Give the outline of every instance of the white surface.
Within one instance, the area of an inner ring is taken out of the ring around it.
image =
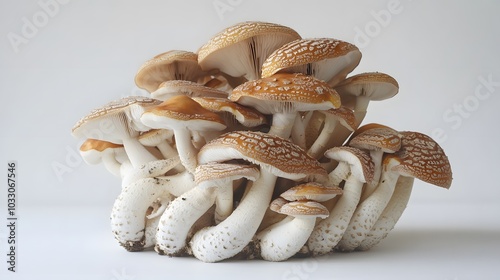
[[[499,3],[494,1],[349,1],[274,1],[226,0],[196,1],[61,1],[57,9],[28,36],[22,34],[26,21],[44,20],[42,5],[48,1],[0,1],[0,92],[4,98],[0,112],[0,166],[13,159],[18,161],[19,167],[19,279],[28,279],[28,273],[43,278],[59,274],[61,279],[72,274],[79,274],[85,279],[117,279],[112,270],[120,271],[122,267],[137,279],[149,279],[144,274],[176,272],[205,277],[209,272],[220,273],[222,266],[234,275],[251,278],[268,273],[279,278],[294,279],[285,272],[303,264],[300,260],[284,263],[242,262],[207,265],[188,259],[170,259],[150,253],[126,253],[114,243],[109,232],[107,215],[117,193],[119,181],[107,173],[102,166],[87,166],[75,155],[81,140],[71,138],[70,129],[77,120],[94,108],[121,96],[145,94],[132,83],[135,72],[144,61],[157,54],[172,49],[196,50],[213,35],[225,27],[244,20],[263,20],[287,25],[295,29],[304,37],[334,37],[358,44],[359,30],[378,26],[360,46],[364,58],[354,72],[381,71],[393,75],[400,83],[400,93],[391,100],[371,104],[366,122],[380,122],[401,130],[415,130],[434,136],[435,129],[440,128],[446,136],[439,139],[453,165],[454,183],[449,192],[417,181],[410,208],[397,232],[379,248],[371,252],[332,256],[318,260],[317,269],[301,279],[349,278],[373,271],[378,278],[388,271],[396,276],[407,276],[414,272],[427,275],[429,279],[494,279],[498,274],[499,224],[500,189],[497,182],[497,159],[500,154],[499,133],[495,130],[500,114],[496,107],[500,90],[498,17]],[[379,24],[374,15],[393,6],[390,20]],[[493,223],[478,222],[473,214],[480,215],[487,209]],[[0,186],[0,212],[5,211],[6,186]],[[5,255],[5,229],[2,225],[0,232],[0,254]],[[26,39],[16,47],[9,39],[14,33]],[[228,4],[225,11],[218,13],[214,5]],[[488,90],[484,85],[483,79],[495,82]],[[426,209],[424,203],[439,212],[417,211]],[[12,276],[0,265],[0,275]],[[6,171],[0,171],[1,182],[5,182]],[[457,110],[461,106],[466,109],[461,114]]]

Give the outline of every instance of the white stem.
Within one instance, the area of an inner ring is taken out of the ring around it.
[[[145,234],[144,248],[148,248],[152,247],[156,245],[156,234],[160,219],[161,216],[157,216],[152,219],[149,219],[146,221]]]
[[[382,174],[380,182],[373,193],[365,200],[359,204],[342,239],[337,246],[339,250],[346,251],[351,251],[358,247],[359,245],[370,231],[380,216],[392,196],[399,174],[395,172],[390,171],[390,167],[385,170]]]
[[[328,149],[327,144],[330,138],[334,137],[335,139],[336,135],[332,134],[335,128],[339,124],[336,118],[326,113],[326,116],[323,128],[315,141],[308,150],[308,154],[313,157],[317,159],[321,158],[324,154],[327,149]]]
[[[178,152],[182,165],[186,168],[189,173],[194,174],[194,171],[197,165],[197,152],[191,141],[191,134],[189,130],[185,129],[175,129],[174,132],[175,141]]]
[[[348,163],[346,162],[340,161],[333,171],[329,173],[329,181],[328,183],[333,186],[339,186],[342,181],[347,179],[350,173],[350,167]]]
[[[122,181],[122,188],[141,179],[146,178],[151,178],[161,176],[166,173],[177,165],[178,165],[180,161],[178,157],[168,158],[170,159],[161,160],[157,160],[149,162],[137,168],[133,168],[126,163],[123,164],[121,169]]]
[[[166,159],[179,156],[178,155],[177,150],[172,147],[168,142],[164,141],[163,141],[157,146],[164,158]],[[181,164],[176,166],[173,169],[178,172],[181,172],[185,170],[185,169]]]
[[[155,249],[157,252],[171,256],[181,253],[185,247],[189,231],[198,219],[213,205],[215,197],[214,192],[214,188],[194,188],[173,200],[161,217],[160,223],[156,235],[157,244]]]
[[[296,117],[293,125],[292,128],[291,134],[292,142],[296,144],[303,149],[306,149],[305,126],[304,121],[301,116],[300,114],[296,114]]]
[[[289,138],[292,130],[293,124],[295,120],[297,113],[293,112],[289,113],[276,113],[273,115],[272,124],[270,129],[269,134],[272,135],[278,136],[282,138],[287,139]]]
[[[414,181],[414,177],[399,176],[394,192],[389,202],[377,221],[369,232],[366,237],[356,249],[359,250],[367,250],[372,248],[385,238],[394,227],[403,213],[408,203],[411,194]]]
[[[258,180],[254,182],[252,187],[246,196],[229,217],[216,226],[203,229],[197,232],[191,240],[191,248],[195,257],[205,262],[217,262],[232,257],[238,253],[250,242],[256,231],[269,205],[277,177],[271,173],[265,170],[261,170],[261,174]]]
[[[186,171],[170,176],[163,176],[154,178],[157,179],[159,184],[166,186],[168,191],[175,196],[180,196],[185,193],[192,189],[195,185],[192,175]]]
[[[219,186],[217,189],[215,202],[216,206],[215,211],[215,223],[218,224],[224,220],[229,217],[233,210],[233,189],[232,184],[228,186]]]
[[[372,160],[374,164],[374,176],[372,181],[367,183],[363,192],[361,199],[361,201],[363,201],[369,197],[375,190],[378,184],[379,184],[382,168],[382,163],[383,151],[370,151],[370,155]]]
[[[134,168],[138,168],[142,165],[152,161],[159,160],[154,156],[135,138],[124,138],[122,140],[124,148]]]
[[[341,239],[347,227],[359,201],[363,185],[363,183],[359,181],[353,176],[351,175],[346,180],[342,194],[327,218],[318,223],[312,232],[307,243],[308,249],[314,255],[323,255],[331,252]]]
[[[316,219],[315,217],[310,217],[298,218],[288,217],[283,220],[265,229],[257,234],[256,238],[260,245],[261,255],[264,260],[273,261],[283,261],[295,255],[307,241],[315,225]]]
[[[114,153],[110,152],[112,153],[107,153],[103,155],[102,160],[103,163],[106,169],[112,174],[118,177],[122,176],[121,175],[120,171],[121,165],[116,159]]]

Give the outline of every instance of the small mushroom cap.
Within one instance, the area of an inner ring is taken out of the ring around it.
[[[174,135],[172,130],[164,129],[152,129],[148,131],[141,134],[138,138],[139,141],[142,145],[147,146],[155,146],[159,145],[162,141],[169,140],[171,140],[173,136]]]
[[[314,110],[326,110],[340,107],[340,97],[328,84],[316,78],[298,73],[281,73],[268,78],[264,78],[247,82],[235,88],[229,96],[230,100],[237,102],[243,105],[252,107],[265,114],[273,114],[277,112],[309,111]]]
[[[270,203],[269,209],[275,212],[280,213],[280,211],[281,207],[289,202],[289,201],[281,197],[279,197],[275,199]]]
[[[325,114],[329,114],[335,116],[342,125],[343,126],[351,131],[355,131],[357,126],[356,122],[356,118],[352,109],[349,108],[344,106],[340,106],[339,108],[335,108],[324,111],[320,111]]]
[[[92,110],[89,114],[78,121],[72,129],[72,133],[74,137],[82,138],[97,131],[99,135],[104,139],[98,139],[120,144],[123,137],[134,137],[138,136],[140,131],[146,131],[150,129],[142,124],[139,119],[145,109],[161,103],[160,100],[138,96],[131,96],[110,102],[99,108]]]
[[[204,108],[188,96],[180,95],[169,99],[156,106],[150,108],[145,111],[140,120],[146,125],[152,128],[158,129],[162,128],[167,129],[171,129],[186,128],[190,130],[202,131],[217,130],[222,130],[226,128],[223,120],[216,114]]]
[[[98,164],[101,162],[103,151],[109,151],[115,153],[124,152],[123,144],[121,145],[105,141],[94,139],[86,139],[80,147],[80,153],[83,159],[87,164],[92,165]]]
[[[294,41],[284,45],[272,53],[263,64],[262,69],[262,77],[269,77],[279,72],[300,73],[314,76],[319,79],[335,84],[339,81],[344,79],[359,63],[361,59],[361,53],[357,47],[349,43],[330,38],[316,38],[312,39],[302,39]]]
[[[255,109],[243,106],[235,102],[223,98],[201,97],[193,97],[193,99],[205,108],[211,111],[216,113],[220,113],[224,112],[228,113],[235,118],[238,122],[247,127],[253,127],[268,123],[267,122],[266,117],[261,113]],[[230,125],[227,122],[226,125]]]
[[[341,162],[345,162],[349,164],[352,176],[354,176],[361,182],[371,182],[374,178],[374,170],[375,166],[369,154],[366,152],[356,148],[345,146],[340,147],[335,147],[330,149],[325,152],[325,157]]]
[[[323,219],[329,216],[330,212],[325,206],[315,201],[310,201],[304,200],[302,201],[295,201],[289,202],[285,204],[280,207],[278,213],[279,213],[295,217],[296,218],[314,218],[318,217]]]
[[[291,188],[281,194],[280,196],[285,199],[289,201],[310,200],[321,202],[327,201],[337,196],[342,194],[342,189],[336,186],[330,187],[325,186],[321,184],[313,182],[308,182]]]
[[[203,146],[198,154],[198,160],[199,164],[204,164],[210,162],[221,162],[234,159],[243,159],[259,165],[277,176],[295,180],[303,179],[310,176],[321,178],[327,175],[326,170],[321,166],[317,160],[309,156],[305,151],[295,144],[280,137],[259,132],[243,131],[234,131],[222,135]]]
[[[273,51],[284,44],[300,38],[300,35],[292,29],[288,27],[272,23],[253,21],[249,21],[236,24],[225,29],[217,34],[198,50],[198,61],[201,68],[205,70],[218,69],[232,76],[237,77],[248,75],[255,76],[260,74],[260,69],[263,62]]]
[[[371,100],[378,101],[390,98],[397,94],[399,90],[399,85],[395,79],[387,74],[378,72],[366,72],[368,73],[363,73],[352,76],[342,81],[334,87],[342,97],[344,102],[344,96],[347,100],[351,96],[365,96]],[[346,99],[345,103],[349,103]]]
[[[138,87],[145,89],[149,92],[155,91],[162,82],[170,80],[185,80],[196,81],[199,76],[203,73],[198,64],[198,55],[192,52],[179,50],[173,50],[158,55],[147,61],[140,67],[135,77],[135,82]]]
[[[210,97],[227,98],[228,94],[226,92],[210,87],[205,86],[191,81],[181,80],[171,80],[162,82],[154,92],[151,92],[151,97],[164,101],[174,96],[179,95],[186,95],[190,97]]]
[[[392,170],[397,172],[404,176],[414,177],[428,183],[445,188],[450,188],[452,181],[452,170],[448,158],[443,150],[438,143],[428,136],[418,132],[404,131],[401,132],[402,138],[401,148],[395,155],[401,159],[401,164],[392,168]]]
[[[254,166],[250,165],[238,164],[216,163],[210,163],[204,164],[196,167],[194,175],[195,183],[197,187],[204,188],[215,186],[222,186],[231,185],[231,182],[238,179],[244,178],[251,181],[254,181],[258,179],[260,174],[259,170]]]
[[[401,145],[401,137],[400,133],[393,129],[388,127],[381,127],[369,129],[357,135],[349,141],[349,145],[356,148],[361,149],[377,151],[381,151],[385,153],[392,153],[396,152],[400,149]]]

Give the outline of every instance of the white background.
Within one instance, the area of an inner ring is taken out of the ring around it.
[[[500,94],[499,46],[500,6],[496,1],[422,1],[415,0],[339,1],[257,1],[243,0],[171,1],[54,1],[49,14],[42,5],[51,1],[0,1],[0,91],[2,98],[0,113],[0,166],[4,166],[0,182],[0,213],[6,213],[6,177],[8,160],[16,160],[18,164],[18,273],[6,272],[7,228],[2,223],[0,229],[0,274],[3,279],[69,279],[69,275],[80,275],[71,279],[150,279],[154,277],[223,275],[220,277],[292,279],[363,278],[395,277],[437,279],[498,279],[500,252],[500,190],[498,182],[499,135],[498,130]],[[369,252],[334,255],[309,261],[297,260],[277,264],[258,261],[204,264],[192,258],[176,259],[158,256],[153,252],[127,253],[116,244],[109,230],[109,211],[119,191],[119,181],[99,166],[88,166],[79,159],[77,149],[83,140],[71,138],[70,131],[75,122],[91,110],[111,100],[130,95],[147,95],[134,85],[133,78],[139,66],[154,55],[173,49],[195,51],[217,32],[235,23],[248,20],[259,20],[279,23],[293,28],[304,37],[333,37],[357,44],[363,54],[362,62],[353,73],[376,71],[388,73],[398,80],[401,92],[391,100],[371,103],[365,123],[380,122],[399,130],[422,131],[438,140],[449,156],[454,172],[454,182],[449,191],[417,181],[408,209],[395,230],[383,244]]]

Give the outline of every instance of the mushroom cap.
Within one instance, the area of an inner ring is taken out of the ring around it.
[[[418,132],[404,131],[400,132],[402,137],[401,149],[394,154],[401,159],[401,164],[392,168],[392,170],[397,172],[404,176],[414,177],[428,183],[445,188],[450,188],[452,181],[452,170],[448,158],[439,144],[430,137],[424,134]]]
[[[196,167],[194,174],[195,183],[197,187],[204,188],[215,186],[223,186],[231,183],[232,181],[243,178],[253,181],[257,180],[260,174],[259,170],[254,166],[250,165],[238,164],[218,163],[213,162],[201,165]]]
[[[140,131],[146,131],[150,129],[142,124],[139,119],[145,109],[161,103],[161,100],[138,96],[131,96],[112,101],[99,108],[92,110],[89,114],[78,121],[72,129],[73,137],[82,138],[97,131],[103,140],[119,144],[122,144],[122,137],[134,137],[138,136]]]
[[[303,73],[309,75],[315,76],[317,78],[334,84],[343,79],[358,65],[361,59],[361,53],[356,46],[346,42],[330,38],[315,38],[313,39],[299,39],[284,45],[272,53],[263,64],[262,69],[262,77],[269,77],[279,72]]]
[[[334,87],[342,97],[345,104],[349,103],[349,101],[344,99],[348,99],[352,96],[356,97],[363,96],[375,101],[385,100],[392,97],[398,93],[399,89],[399,85],[395,79],[387,74],[378,72],[366,72],[368,73],[363,73],[352,76],[340,82]]]
[[[159,129],[173,129],[186,128],[190,130],[200,131],[221,130],[225,129],[226,127],[223,120],[216,114],[204,108],[188,96],[180,95],[171,98],[154,107],[147,109],[142,115],[141,120],[144,124],[152,128]]]
[[[198,62],[202,69],[206,70],[217,69],[230,75],[236,77],[244,76],[250,73],[254,76],[260,74],[260,69],[263,62],[273,51],[284,44],[300,38],[299,34],[291,28],[284,26],[272,23],[253,21],[247,21],[228,27],[217,34],[198,50]]]
[[[342,194],[342,189],[336,186],[330,187],[325,186],[321,184],[313,182],[308,182],[291,188],[281,194],[280,196],[285,199],[289,201],[310,200],[321,202],[327,201],[337,196]]]
[[[279,112],[308,111],[315,110],[326,110],[340,107],[340,97],[328,84],[316,78],[298,73],[280,73],[268,78],[264,78],[247,82],[235,88],[229,96],[230,100],[237,102],[243,105],[252,107],[265,114],[273,114]]]
[[[87,164],[92,165],[99,164],[102,160],[103,152],[108,151],[114,153],[125,152],[122,144],[121,145],[105,141],[94,139],[86,139],[80,147],[80,153],[83,159]]]
[[[138,87],[145,89],[149,92],[155,91],[162,82],[170,80],[185,80],[196,81],[203,71],[201,69],[198,64],[198,55],[192,52],[180,50],[173,50],[157,55],[143,64],[139,69],[135,77],[135,82]]]
[[[268,123],[267,122],[266,117],[261,113],[255,109],[243,106],[226,98],[200,97],[193,97],[193,100],[199,103],[203,107],[213,112],[218,113],[226,112],[230,114],[235,118],[238,122],[247,127],[253,127]]]
[[[173,135],[174,135],[172,130],[164,129],[152,129],[150,130],[145,132],[141,134],[138,138],[139,141],[142,145],[147,146],[156,146],[160,144],[163,141],[170,139],[172,139]]]
[[[155,91],[151,92],[151,97],[164,101],[174,96],[179,95],[186,95],[190,97],[210,97],[227,98],[228,93],[214,88],[205,86],[191,81],[181,80],[170,80],[161,83]]]
[[[285,204],[280,207],[278,213],[287,215],[292,216],[296,218],[314,218],[318,217],[323,219],[329,216],[330,212],[325,206],[315,201],[304,200],[300,201],[295,201],[289,202]]]
[[[338,108],[333,108],[328,110],[322,111],[321,112],[325,114],[329,114],[336,117],[339,122],[346,128],[351,131],[357,130],[356,129],[357,125],[355,116],[353,110],[345,106],[341,106]]]
[[[349,146],[351,146],[360,149],[364,149],[372,151],[381,151],[385,153],[392,153],[396,152],[400,149],[401,145],[401,134],[397,131],[391,128],[387,127],[379,127],[370,129],[364,131],[352,138],[349,142]]]
[[[280,210],[282,206],[289,202],[289,201],[281,197],[279,197],[275,199],[270,203],[269,209],[275,212],[280,213]]]
[[[369,154],[366,152],[356,148],[345,146],[335,147],[330,149],[325,152],[325,157],[341,162],[347,162],[350,166],[351,174],[356,177],[359,181],[364,182],[371,182],[374,178],[374,170],[375,166]]]
[[[323,177],[327,175],[326,171],[317,160],[309,156],[305,151],[295,144],[280,137],[259,132],[243,131],[235,131],[224,134],[208,143],[201,148],[198,154],[198,160],[199,164],[204,164],[210,162],[221,162],[234,159],[243,159],[258,165],[277,176],[294,180],[298,180],[308,177]]]

